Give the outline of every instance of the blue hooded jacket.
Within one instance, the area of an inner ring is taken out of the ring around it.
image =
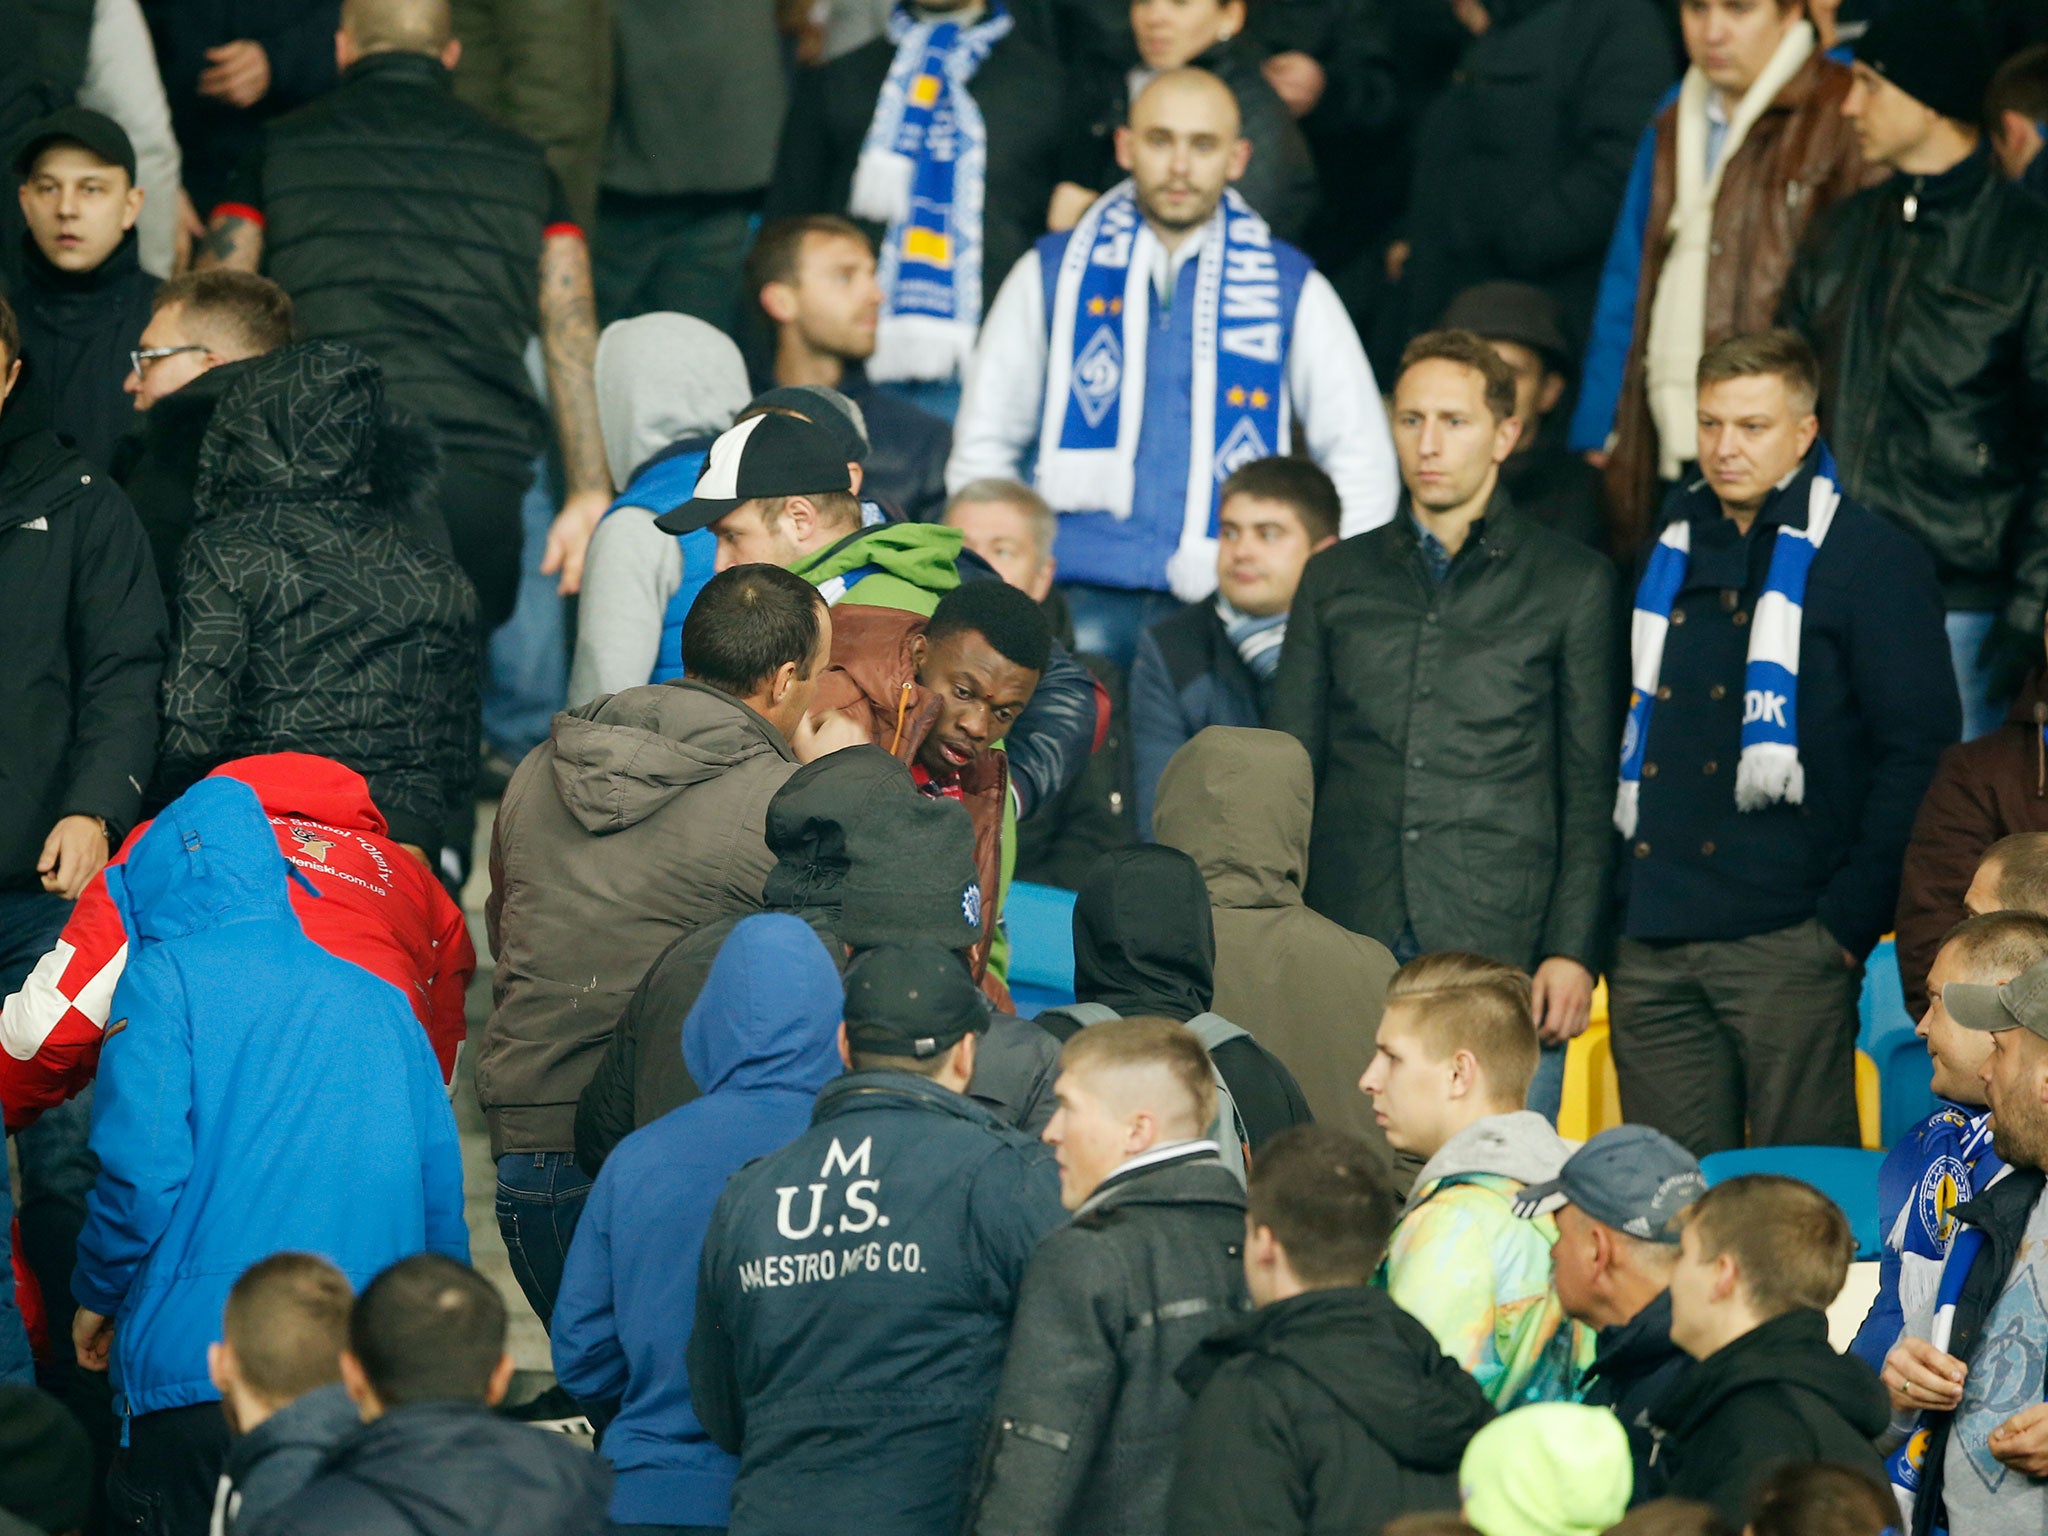
[[[126,1416],[218,1400],[205,1363],[231,1285],[250,1264],[284,1249],[317,1252],[333,1261],[359,1286],[394,1261],[428,1248],[467,1262],[460,1156],[454,1122],[436,1060],[406,997],[390,983],[308,940],[287,899],[288,867],[253,789],[234,779],[205,779],[168,807],[106,881],[127,933],[130,958],[114,995],[96,1084],[90,1143],[101,1164],[79,1243],[72,1290],[81,1306],[115,1319],[112,1380]]]
[[[745,1163],[785,1146],[806,1131],[817,1093],[844,1070],[836,1042],[844,997],[837,969],[810,924],[788,914],[756,914],[739,922],[719,950],[702,991],[683,1024],[681,1052],[702,1095],[626,1137],[603,1166],[577,1228],[550,1326],[554,1364],[559,1383],[585,1403],[625,1399],[602,1444],[616,1474],[610,1515],[617,1524],[726,1527],[737,1460],[709,1440],[692,1407],[685,1355],[692,1323],[700,1252],[714,1207],[729,1177]]]

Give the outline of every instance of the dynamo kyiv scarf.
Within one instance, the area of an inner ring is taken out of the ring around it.
[[[1797,705],[1803,603],[1812,561],[1825,539],[1841,499],[1832,456],[1822,444],[1810,488],[1806,528],[1779,526],[1762,591],[1753,610],[1745,672],[1743,718],[1735,792],[1738,810],[1752,811],[1777,803],[1803,803],[1804,775],[1798,752]],[[1690,521],[1681,517],[1666,528],[1653,550],[1637,592],[1631,630],[1632,692],[1624,734],[1614,823],[1624,836],[1633,836],[1637,827],[1642,773],[1671,614],[1689,568]]]
[[[885,224],[877,275],[884,298],[869,375],[876,380],[943,380],[955,377],[972,348],[983,306],[983,224],[987,151],[986,126],[967,84],[995,45],[1012,30],[1013,20],[998,0],[978,23],[966,28],[947,20],[916,20],[901,3],[890,17],[888,36],[898,46],[859,154],[849,204],[852,215]]]

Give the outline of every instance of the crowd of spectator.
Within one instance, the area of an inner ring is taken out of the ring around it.
[[[2007,1536],[2048,1522],[2048,13],[2014,0],[0,0],[0,144],[20,190],[0,229],[0,864],[0,1531],[177,1536],[812,1536],[1338,1536]],[[1871,960],[1889,936],[1936,1104],[1870,1170],[1876,1239],[1813,1182],[1715,1154],[1865,1146],[1856,1043]],[[1072,997],[1023,986],[1019,882],[1072,892]],[[474,1268],[457,1105],[481,1123],[509,1286]],[[1569,1057],[1580,1103],[1610,1052],[1621,1123],[1560,1135]],[[545,1329],[553,1376],[515,1373],[508,1305]],[[1830,1328],[1859,1249],[1876,1245],[1875,1300]]]

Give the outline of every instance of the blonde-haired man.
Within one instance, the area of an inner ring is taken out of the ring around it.
[[[1426,1159],[1392,1238],[1380,1278],[1399,1305],[1426,1324],[1446,1352],[1474,1376],[1498,1409],[1571,1397],[1593,1351],[1593,1333],[1568,1318],[1554,1289],[1551,1250],[1557,1234],[1551,1216],[1517,1217],[1513,1201],[1524,1186],[1556,1179],[1570,1150],[1542,1116],[1522,1109],[1540,1054],[1526,974],[1477,955],[1452,952],[1422,956],[1403,967],[1390,986],[1372,1061],[1360,1082],[1392,1147]]]
[[[978,1536],[1054,1536],[1069,1530],[1118,1530],[1131,1536],[1164,1535],[1178,1435],[1191,1401],[1174,1372],[1203,1339],[1249,1307],[1241,1258],[1246,1195],[1208,1135],[1217,1105],[1214,1068],[1199,1041],[1184,1025],[1159,1018],[1132,1018],[1087,1025],[1065,1044],[1055,1088],[1058,1107],[1043,1135],[1059,1162],[1062,1198],[1074,1220],[1042,1240],[1024,1277],[992,1420],[992,1441],[971,1529]]]

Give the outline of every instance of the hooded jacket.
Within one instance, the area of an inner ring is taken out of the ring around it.
[[[989,1408],[1028,1260],[1061,1215],[1055,1166],[1045,1147],[1002,1125],[974,1101],[908,1071],[852,1071],[823,1090],[803,1137],[735,1174],[718,1203],[704,1247],[688,1356],[693,1406],[713,1440],[741,1457],[730,1528],[747,1536],[812,1536],[822,1527],[905,1536],[953,1536],[960,1531],[976,1442]]]
[[[1178,1156],[1114,1173],[1075,1211],[1072,1221],[1039,1244],[1026,1277],[990,1425],[970,1531],[977,1536],[1166,1536],[1175,1446],[1191,1402],[1173,1373],[1202,1339],[1248,1307],[1243,1273],[1244,1193],[1235,1175],[1219,1161],[1213,1141],[1195,1141]]]
[[[1173,848],[1141,844],[1107,853],[1097,862],[1078,892],[1074,917],[1076,1001],[1106,1006],[1125,1018],[1153,1016],[1184,1023],[1215,1008],[1214,962],[1217,951],[1208,891],[1193,859]],[[1293,1075],[1275,1054],[1249,1035],[1218,1046],[1212,1058],[1235,1103],[1253,1152],[1279,1131],[1312,1120],[1308,1102]],[[1048,1010],[1037,1021],[1064,1042],[1082,1026],[1058,1010]]]
[[[465,918],[434,874],[392,840],[361,776],[339,764],[305,754],[285,753],[230,761],[209,776],[247,783],[256,793],[282,852],[299,876],[287,888],[293,910],[310,939],[328,952],[385,979],[402,992],[428,1034],[445,1082],[453,1083],[457,1051],[466,1038],[465,993],[476,961]],[[129,957],[128,940],[103,873],[86,884],[54,947],[0,1008],[0,1102],[10,1129],[18,1129],[90,1084],[98,1063],[111,998]],[[107,871],[123,863],[150,824],[144,823],[115,853]]]
[[[208,779],[166,809],[107,881],[131,945],[97,1079],[90,1146],[100,1161],[71,1286],[81,1307],[116,1319],[111,1371],[121,1413],[131,1416],[218,1399],[205,1362],[230,1286],[252,1261],[286,1248],[325,1254],[359,1287],[392,1262],[427,1248],[466,1262],[469,1254],[456,1130],[437,1064],[402,992],[308,940],[286,898],[288,867],[253,789],[228,779]]]
[[[924,937],[965,949],[978,929],[967,917],[965,895],[975,878],[963,812],[947,802],[920,797],[900,764],[875,747],[844,748],[797,771],[768,805],[765,841],[776,862],[763,887],[765,906],[803,920],[816,932],[836,965],[843,965],[848,947]],[[736,920],[729,918],[696,929],[670,944],[652,964],[619,1018],[602,1059],[576,1108],[575,1143],[579,1165],[594,1177],[622,1136],[695,1099],[701,1088],[676,1046],[680,1033]],[[1059,1045],[1033,1022],[996,1013],[982,1037],[968,1094],[1003,1122],[1035,1136],[1051,1118]]]
[[[570,703],[681,675],[681,627],[690,605],[713,573],[716,540],[707,529],[674,536],[654,528],[654,518],[689,500],[712,440],[726,429],[751,396],[741,352],[727,336],[702,320],[675,313],[651,313],[609,324],[599,337],[594,373],[599,415],[611,478],[622,490],[594,533],[586,558],[576,649],[569,684]]]
[[[1527,1403],[1573,1399],[1594,1351],[1594,1333],[1567,1317],[1553,1287],[1551,1251],[1557,1227],[1549,1215],[1526,1219],[1513,1214],[1513,1197],[1523,1185],[1555,1179],[1571,1149],[1540,1114],[1518,1111],[1484,1118],[1456,1134],[1425,1163],[1392,1235],[1380,1279],[1395,1302],[1425,1325],[1449,1355],[1473,1375],[1495,1407],[1504,1411]]]
[[[2014,833],[2048,831],[2048,677],[2037,671],[2018,692],[2001,727],[1979,738],[1947,747],[1921,800],[1904,855],[1895,919],[1896,953],[1909,1016],[1918,1020],[1927,1007],[1926,977],[1947,933],[1968,915],[1963,901],[1984,853],[1998,840]]]
[[[1754,1486],[1778,1466],[1799,1462],[1834,1462],[1862,1471],[1881,1487],[1890,1482],[1872,1441],[1887,1429],[1890,1418],[1889,1396],[1870,1367],[1854,1355],[1838,1354],[1829,1343],[1827,1320],[1818,1310],[1796,1309],[1765,1322],[1696,1364],[1650,1414],[1656,1439],[1650,1487],[1638,1489],[1638,1498],[1687,1498],[1712,1503],[1729,1522],[1748,1519]]]
[[[1652,1455],[1656,1442],[1650,1413],[1692,1364],[1691,1358],[1670,1340],[1671,1300],[1667,1289],[1628,1322],[1600,1329],[1596,1339],[1596,1352],[1584,1378],[1583,1403],[1612,1410],[1627,1432],[1638,1491],[1649,1487]]]
[[[51,264],[31,236],[23,239],[23,281],[12,295],[21,327],[22,391],[42,403],[61,432],[98,471],[111,471],[116,444],[136,426],[136,413],[122,384],[133,366],[129,356],[150,320],[158,279],[140,268],[137,237],[131,229],[100,265],[87,272],[64,271]]]
[[[704,1233],[725,1182],[744,1164],[781,1148],[804,1133],[816,1094],[842,1073],[836,1038],[844,1002],[837,969],[810,926],[792,915],[758,913],[737,922],[682,1027],[682,1055],[702,1095],[625,1138],[600,1171],[578,1225],[549,1328],[559,1383],[583,1402],[625,1401],[604,1435],[603,1454],[616,1474],[610,1516],[620,1525],[722,1527],[728,1522],[735,1459],[710,1441],[691,1408],[686,1353]]]
[[[555,716],[549,740],[526,756],[507,787],[493,830],[487,922],[494,958],[492,1014],[484,1029],[477,1068],[477,1091],[491,1129],[493,1154],[572,1150],[575,1105],[623,1008],[656,956],[679,935],[718,918],[759,910],[771,858],[763,835],[768,803],[798,766],[780,732],[749,706],[709,686],[685,680],[606,696]]]
[[[962,552],[962,534],[949,526],[902,522],[881,522],[862,527],[819,552],[796,562],[790,569],[825,592],[828,603],[834,606],[846,601],[905,610],[929,618],[941,598],[960,584],[961,576],[956,563]]]
[[[221,1518],[215,1536],[229,1536],[252,1527],[266,1515],[296,1496],[318,1473],[328,1453],[362,1426],[358,1410],[339,1382],[311,1391],[285,1406],[253,1430],[231,1439],[215,1508]]]
[[[301,1493],[249,1528],[250,1536],[603,1536],[610,1477],[599,1460],[571,1439],[503,1418],[474,1403],[436,1400],[396,1408],[360,1428],[335,1448],[314,1480]]]
[[[1316,1290],[1266,1306],[1206,1339],[1175,1374],[1194,1401],[1180,1438],[1167,1527],[1176,1536],[1359,1536],[1403,1514],[1449,1508],[1459,1500],[1457,1473],[1465,1445],[1495,1414],[1475,1382],[1443,1353],[1426,1329],[1373,1287]]]
[[[184,545],[197,518],[196,500],[201,452],[207,428],[224,393],[248,371],[248,360],[221,364],[201,374],[176,391],[159,399],[139,420],[139,426],[119,444],[111,468],[147,532],[166,604],[175,603]]]
[[[1304,899],[1314,798],[1313,772],[1300,742],[1281,732],[1211,725],[1177,753],[1160,782],[1153,830],[1158,841],[1193,857],[1209,892],[1216,950],[1214,1010],[1248,1030],[1292,1072],[1317,1123],[1341,1127],[1384,1148],[1384,1135],[1358,1083],[1373,1056],[1373,1030],[1397,964],[1379,941],[1351,932],[1308,908]]]
[[[110,843],[117,843],[136,819],[157,751],[157,695],[167,640],[166,618],[143,529],[116,486],[44,426],[35,402],[14,398],[0,408],[0,672],[0,783],[7,787],[0,819],[0,890],[41,890],[35,867],[48,832],[66,814],[94,815],[108,821]]]
[[[432,440],[387,408],[379,365],[346,343],[311,341],[253,360],[216,405],[201,453],[197,523],[187,540],[179,580],[177,639],[164,684],[159,793],[173,796],[222,760],[290,749],[331,758],[361,772],[398,841],[437,848],[451,812],[465,803],[474,781],[478,724],[478,613],[475,593],[458,565],[408,526],[433,484]]]

